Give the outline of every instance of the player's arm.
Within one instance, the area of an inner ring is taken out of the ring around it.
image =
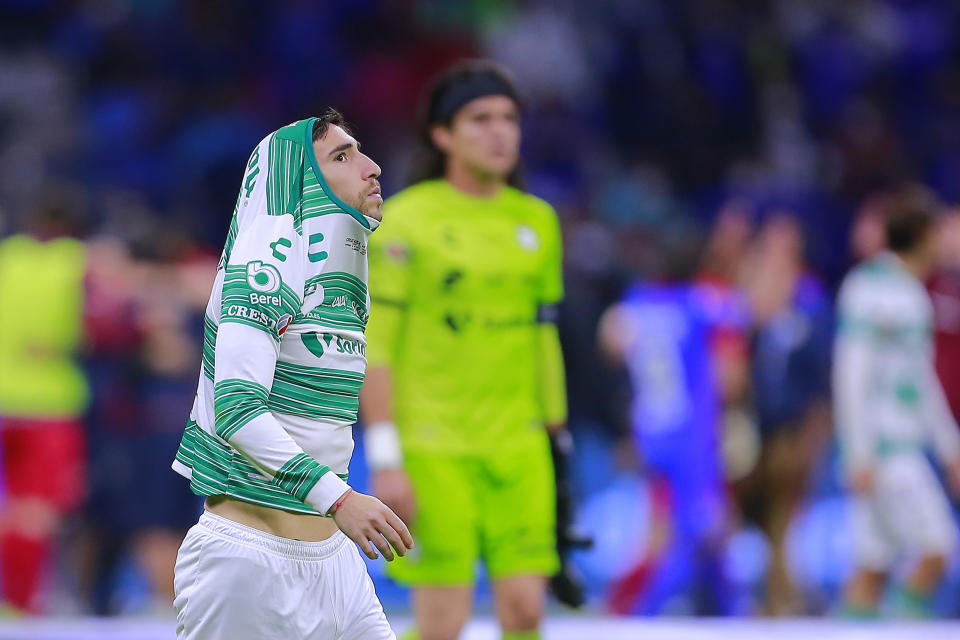
[[[214,401],[216,432],[268,476],[275,485],[324,514],[349,487],[326,466],[307,455],[286,432],[269,410],[267,403],[273,380],[282,332],[301,307],[303,286],[299,252],[300,239],[293,227],[292,216],[250,216],[240,232],[225,271],[222,293],[221,318],[216,340]]]
[[[840,293],[840,320],[834,350],[833,385],[834,397],[834,413],[848,478],[857,491],[869,491],[872,487],[872,471],[874,463],[874,439],[869,421],[868,388],[872,359],[873,342],[876,338],[872,319],[868,311],[860,306],[849,282]]]
[[[623,365],[629,348],[637,333],[637,325],[632,319],[628,307],[622,302],[609,307],[602,315],[598,324],[597,337],[598,345],[601,351],[610,362],[615,365]]]
[[[569,467],[573,452],[573,440],[566,428],[567,408],[565,369],[557,325],[558,307],[563,297],[562,244],[558,221],[554,212],[550,210],[544,239],[544,259],[540,283],[536,323],[538,392],[542,421],[549,435],[556,487],[556,544],[561,563],[560,571],[549,579],[551,591],[560,602],[572,607],[581,607],[585,602],[585,589],[569,564],[569,554],[573,549],[589,547],[593,541],[578,534],[573,528],[574,510],[572,490],[569,480]]]
[[[924,402],[924,419],[929,431],[935,453],[938,459],[947,469],[950,483],[954,492],[960,496],[960,428],[954,418],[934,366],[934,360],[931,353],[923,374]]]
[[[536,322],[538,388],[543,423],[551,434],[564,430],[567,418],[567,407],[565,373],[562,351],[557,327],[558,307],[563,298],[562,242],[556,214],[549,210],[549,224],[545,225],[544,242],[544,257],[540,282]]]
[[[268,408],[269,391],[272,386],[281,337],[302,303],[303,282],[299,234],[294,229],[292,216],[258,216],[250,216],[242,226],[226,266],[222,295],[221,320],[216,339],[214,401],[216,433],[256,466],[279,488],[324,514],[334,514],[342,530],[359,544],[368,556],[375,557],[371,542],[390,560],[393,555],[385,537],[401,556],[413,544],[409,533],[396,516],[374,498],[357,494],[326,465],[307,454],[285,430]]]
[[[402,336],[409,295],[413,249],[410,242],[399,232],[394,232],[388,221],[372,238],[368,254],[370,273],[371,310],[365,333],[367,341],[367,370],[364,383],[360,393],[360,407],[364,420],[364,448],[375,494],[395,510],[405,522],[412,523],[416,512],[416,506],[408,476],[403,470],[403,457],[400,438],[393,416],[393,370],[397,349]]]

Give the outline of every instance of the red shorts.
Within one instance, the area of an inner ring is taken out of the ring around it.
[[[81,421],[68,419],[46,419],[0,418],[0,462],[5,490],[9,498],[39,498],[51,503],[64,513],[78,507],[86,494],[86,446],[84,429]]]

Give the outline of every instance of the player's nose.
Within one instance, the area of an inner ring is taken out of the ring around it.
[[[368,156],[364,155],[364,158],[368,165],[364,169],[364,175],[365,179],[375,179],[379,177],[382,173],[381,169],[378,164],[374,161]]]

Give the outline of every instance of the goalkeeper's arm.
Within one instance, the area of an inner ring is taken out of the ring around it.
[[[543,307],[538,314],[538,328],[539,387],[543,421],[549,433],[556,486],[556,538],[557,550],[561,563],[561,570],[549,580],[551,589],[557,599],[568,606],[579,607],[585,603],[584,589],[569,563],[569,554],[571,550],[588,546],[593,542],[577,535],[573,529],[574,513],[572,495],[569,479],[569,461],[573,448],[573,441],[566,427],[567,412],[564,367],[558,332],[555,322],[556,307]]]

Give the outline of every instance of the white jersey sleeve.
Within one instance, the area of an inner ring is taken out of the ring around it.
[[[924,421],[930,431],[929,435],[933,450],[939,460],[944,463],[955,460],[960,454],[960,429],[953,416],[934,366],[934,360],[932,356],[928,360],[929,366],[925,368],[926,382],[925,387],[927,391],[924,398]]]
[[[858,288],[855,275],[846,280],[840,292],[838,301],[839,323],[834,352],[833,380],[834,412],[847,471],[851,476],[860,470],[871,467],[874,461],[875,434],[871,433],[872,424],[869,418],[868,382],[872,363],[872,326],[870,315],[869,302]]]

